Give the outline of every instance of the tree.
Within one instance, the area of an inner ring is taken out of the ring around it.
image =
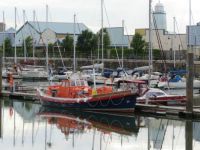
[[[108,33],[106,29],[107,28],[103,28],[103,36],[104,34],[103,39],[103,44],[105,49],[107,49],[110,45],[110,38]],[[101,40],[102,42],[102,28],[97,34],[99,38],[100,42],[100,45],[102,45]]]
[[[92,32],[88,30],[84,30],[78,37],[77,43],[77,47],[79,51],[83,52],[88,55],[88,52],[92,52],[91,53],[96,49],[97,45],[97,40],[96,35],[92,33]]]
[[[158,59],[162,59],[161,56],[161,51],[158,49],[153,49],[153,59],[157,60]]]
[[[53,51],[54,48],[54,44],[53,43],[49,43],[48,46],[48,55],[54,56]]]
[[[27,57],[29,55],[27,54],[32,55],[33,43],[33,38],[32,40],[31,36],[28,36],[25,40],[25,44],[27,55],[26,53]],[[24,51],[24,41],[22,44],[22,51]]]
[[[32,53],[33,45],[33,39],[29,36],[25,39],[26,43],[27,53],[30,53],[28,54]]]
[[[5,42],[5,56],[11,56],[12,54],[12,47],[11,40],[8,38],[6,38],[4,42]]]
[[[107,57],[110,58],[110,56],[111,50],[107,48],[110,46],[110,38],[108,33],[106,29],[107,28],[103,28],[103,46],[105,52],[105,49],[107,53]],[[101,45],[102,45],[102,29],[100,29],[100,31],[96,34],[98,35],[99,45]],[[103,47],[101,46],[99,46],[101,47]],[[105,55],[104,56],[105,58]]]
[[[146,45],[144,40],[143,40],[141,35],[138,33],[136,33],[133,37],[132,41],[131,42],[131,46],[133,49],[134,53],[136,56],[144,53],[145,45]]]
[[[62,40],[61,45],[64,49],[68,51],[72,51],[73,49],[73,39],[68,33],[65,38],[65,39]]]

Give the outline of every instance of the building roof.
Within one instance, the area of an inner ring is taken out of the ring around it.
[[[48,28],[55,32],[55,33],[60,34],[73,34],[74,32],[74,23],[70,23],[58,22],[36,22],[31,21],[24,23],[26,24],[30,24],[36,31],[37,29],[37,32],[41,33]],[[87,27],[82,23],[76,23],[76,25],[75,34],[79,34],[84,30],[88,29],[88,27]],[[24,25],[18,30],[19,32]]]
[[[11,27],[12,28],[7,29],[6,32],[7,33],[15,33],[15,29]]]
[[[129,38],[132,37],[128,35],[124,35],[124,31],[122,27],[112,27],[110,28],[106,28],[107,31],[109,35],[111,43],[111,46],[129,46],[130,44],[131,39]]]

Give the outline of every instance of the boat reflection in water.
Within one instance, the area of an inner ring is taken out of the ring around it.
[[[200,126],[200,122],[195,122],[188,120],[173,120],[169,118],[161,117],[156,118],[148,116],[136,116],[125,114],[127,115],[105,113],[89,112],[67,110],[44,107],[38,104],[29,102],[11,101],[8,100],[4,101],[2,100],[0,104],[1,111],[0,118],[1,122],[0,127],[0,147],[3,149],[17,150],[26,149],[39,150],[37,149],[45,150],[49,149],[53,150],[62,149],[69,149],[86,150],[90,149],[94,150],[103,149],[121,150],[134,149],[144,150],[148,149],[184,149],[188,150],[195,149],[199,149],[200,145],[199,130]]]
[[[41,107],[40,111],[38,115],[42,118],[47,120],[49,124],[56,124],[59,129],[65,134],[69,134],[76,131],[80,133],[83,132],[88,129],[89,130],[93,128],[95,128],[100,131],[104,133],[108,133],[113,132],[120,134],[126,135],[130,135],[137,134],[139,129],[138,128],[135,123],[135,117],[133,116],[123,116],[118,114],[104,113],[88,112],[82,111],[62,110],[52,108],[42,107]]]

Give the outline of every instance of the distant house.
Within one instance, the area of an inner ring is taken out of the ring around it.
[[[6,38],[10,39],[11,41],[11,43],[14,47],[14,43],[15,31],[13,28],[10,28],[4,32],[0,32],[0,46],[1,46]]]
[[[34,22],[28,21],[17,31],[16,36],[16,44],[17,46],[21,46],[23,42],[26,37],[31,36],[34,40],[35,45],[38,46],[43,46],[47,43],[54,43],[58,40],[60,40],[64,39],[67,34],[72,35],[74,34],[74,23],[53,22]],[[78,35],[82,33],[81,32],[87,29],[89,29],[82,23],[76,23],[75,28],[75,37],[77,40]]]
[[[187,41],[188,47],[189,45],[192,49],[195,55],[199,58],[200,58],[200,22],[195,25],[187,26]]]
[[[168,59],[172,59],[174,51],[175,51],[176,55],[176,58],[183,58],[185,55],[187,49],[186,34],[182,34],[176,33],[177,34],[171,33],[163,29],[159,29],[157,30],[153,29],[152,32],[152,43],[153,49],[161,49],[160,47],[162,46],[162,48]],[[147,28],[142,28],[140,29],[135,29],[135,33],[139,33],[143,38],[146,42],[149,42],[149,29]],[[158,40],[160,40],[160,43],[163,45],[159,45],[159,44]]]
[[[123,27],[109,27],[111,28],[106,28],[107,31],[109,35],[111,44],[109,45],[112,47],[122,47],[122,46],[130,48],[130,44],[133,36],[131,35],[124,35],[124,31]]]

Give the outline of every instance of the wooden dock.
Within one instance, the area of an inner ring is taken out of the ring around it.
[[[162,106],[156,105],[140,104],[136,104],[136,106],[135,110],[136,114],[139,113],[144,115],[159,116],[174,118],[174,117],[177,118],[177,117],[180,118],[192,119],[199,120],[200,122],[200,106],[194,106],[193,108],[193,112],[188,112],[186,111],[186,107],[182,106]]]
[[[18,92],[3,91],[5,90],[2,91],[2,96],[4,97],[8,97],[14,99],[27,100],[31,101],[29,100],[33,101],[37,101],[38,100],[39,102],[38,96],[37,98],[36,93],[32,93]]]

